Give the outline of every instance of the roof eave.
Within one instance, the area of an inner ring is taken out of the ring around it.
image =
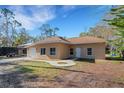
[[[88,43],[71,43],[72,45],[81,44],[92,44],[103,43],[107,43],[105,42],[92,42]]]
[[[70,44],[72,43],[64,42],[51,42],[47,43],[39,43],[30,45],[25,48],[31,47],[42,44]]]

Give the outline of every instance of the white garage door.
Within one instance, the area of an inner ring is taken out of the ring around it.
[[[36,48],[30,48],[29,51],[29,56],[31,57],[35,57],[36,55]]]

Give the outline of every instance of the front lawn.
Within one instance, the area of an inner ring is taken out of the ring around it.
[[[39,62],[32,61],[28,62],[24,62],[20,63],[18,67],[15,68],[18,69],[23,72],[31,73],[39,76],[40,77],[47,77],[44,79],[46,79],[50,80],[59,75],[62,75],[63,74],[62,70],[57,69],[57,68],[52,66],[49,64],[45,62]]]
[[[104,61],[98,61],[95,63],[90,63],[82,61],[76,61],[75,60],[76,64],[75,66],[65,67],[55,67],[45,62],[37,61],[25,61],[15,62],[7,64],[1,64],[1,68],[2,66],[3,68],[11,65],[11,69],[6,69],[6,73],[0,76],[0,80],[4,83],[0,83],[0,87],[124,87],[124,63],[119,61],[111,61],[105,60],[107,61],[102,60]],[[13,69],[12,67],[13,65]]]
[[[4,59],[8,59],[15,58],[17,57],[12,57],[0,56],[0,60]]]
[[[2,59],[6,59],[8,57],[4,56],[0,56],[0,61]]]

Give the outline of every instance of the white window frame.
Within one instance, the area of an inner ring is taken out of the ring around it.
[[[56,55],[56,48],[50,48],[50,54],[50,55],[54,55],[52,56]],[[55,51],[51,51],[53,49],[55,49]]]

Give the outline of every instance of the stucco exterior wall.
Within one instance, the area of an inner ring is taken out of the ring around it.
[[[59,48],[60,48],[60,53],[61,51],[60,56],[61,57],[59,58],[64,59],[69,57],[69,52],[70,54],[69,49],[69,45],[63,44],[61,44]]]
[[[92,57],[96,58],[97,59],[105,59],[105,43],[98,43],[94,44],[88,44],[74,45],[59,44],[42,44],[31,47],[30,46],[27,50],[27,54],[29,57],[29,48],[34,48],[32,47],[36,48],[36,58],[43,59],[62,59],[70,57],[75,57],[76,55],[76,48],[81,48],[81,58],[90,58],[91,56],[88,56],[87,53],[87,48],[92,48],[93,52],[93,56]],[[56,48],[56,55],[50,55],[50,48]],[[41,48],[46,48],[46,55],[42,55],[40,54]],[[70,56],[70,48],[74,48],[74,55]]]
[[[68,46],[64,44],[41,44],[36,46],[30,47],[29,46],[27,54],[29,57],[29,48],[36,48],[36,57],[34,58],[45,59],[63,59],[68,57]],[[56,48],[56,55],[50,55],[50,48]],[[41,50],[41,48],[46,48],[46,55],[42,55],[40,54]]]
[[[76,45],[74,47],[76,51],[76,48],[81,48],[81,57],[84,58],[92,58],[92,57],[96,59],[105,59],[105,43],[98,43],[94,44],[90,44]],[[88,56],[87,53],[87,48],[92,48],[92,56]],[[76,56],[76,52],[75,50],[75,54]]]

